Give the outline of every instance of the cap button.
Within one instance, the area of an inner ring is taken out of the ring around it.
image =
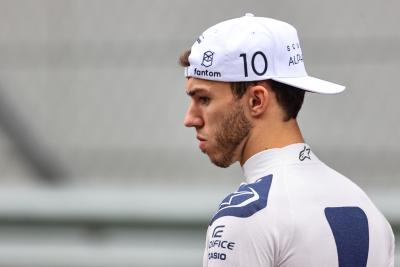
[[[246,13],[245,16],[250,17],[254,17],[254,14],[250,13]]]

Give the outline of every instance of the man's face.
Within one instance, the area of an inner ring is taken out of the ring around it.
[[[240,155],[242,146],[243,146],[252,127],[244,112],[242,102],[234,98],[229,83],[210,81],[193,78],[187,80],[186,92],[191,98],[191,102],[185,117],[184,123],[186,127],[195,127],[200,149],[209,156],[210,160],[216,165],[220,167],[228,167],[237,160]]]

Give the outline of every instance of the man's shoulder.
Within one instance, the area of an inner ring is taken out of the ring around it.
[[[216,220],[222,217],[228,216],[238,218],[248,218],[258,212],[266,208],[268,204],[269,193],[271,188],[273,178],[273,174],[269,174],[262,177],[251,183],[242,183],[236,191],[229,194],[222,200],[217,211],[214,215],[210,222],[210,225]]]

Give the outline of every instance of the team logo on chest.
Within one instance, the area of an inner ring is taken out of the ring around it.
[[[240,217],[242,218],[249,217],[267,206],[268,195],[270,188],[272,180],[272,175],[268,175],[259,179],[255,182],[250,184],[245,184],[241,185],[237,191],[232,193],[225,198],[220,204],[219,209],[211,220],[210,225],[216,220],[221,217],[228,216]]]

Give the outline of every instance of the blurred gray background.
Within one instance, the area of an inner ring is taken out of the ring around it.
[[[210,164],[208,158],[199,152],[193,129],[185,129],[182,122],[189,100],[184,92],[185,79],[177,61],[179,54],[190,47],[200,33],[210,26],[225,19],[241,16],[248,12],[287,21],[298,29],[308,74],[348,86],[346,92],[336,96],[307,95],[299,119],[305,138],[322,160],[340,172],[350,177],[365,190],[390,221],[396,232],[400,233],[400,142],[398,78],[400,74],[400,32],[399,1],[356,0],[352,1],[242,1],[226,0],[214,1],[142,0],[138,1],[42,0],[0,0],[0,267],[171,266],[200,266],[207,222],[221,199],[242,181],[240,167],[236,165],[228,169],[218,169]]]

